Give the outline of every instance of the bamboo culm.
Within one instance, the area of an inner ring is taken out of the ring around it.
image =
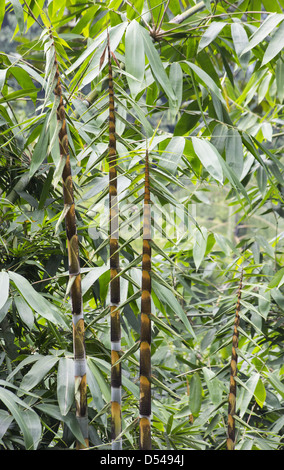
[[[239,336],[238,330],[240,317],[239,315],[241,304],[240,305],[242,290],[243,270],[241,273],[238,291],[238,295],[236,309],[233,333],[232,344],[231,367],[230,376],[230,385],[228,405],[228,429],[227,446],[227,450],[235,450],[235,424],[236,402],[236,381],[235,379],[237,375],[237,363],[238,359],[237,352]]]
[[[150,243],[151,235],[151,209],[150,194],[149,171],[149,161],[148,152],[146,149],[145,166],[145,183],[144,202],[143,225],[143,244],[142,267],[142,287],[141,310],[140,366],[140,404],[139,411],[140,415],[139,422],[139,430],[140,434],[139,441],[140,450],[147,450],[151,449],[151,363],[151,275],[151,247]]]
[[[110,247],[110,308],[111,318],[110,322],[111,338],[111,430],[112,450],[121,450],[122,446],[122,440],[118,437],[121,433],[122,428],[121,419],[121,363],[117,362],[121,355],[121,337],[120,314],[119,306],[120,302],[119,251],[118,232],[118,209],[117,186],[117,162],[116,141],[114,96],[113,79],[109,34],[107,40],[109,75],[109,225]]]
[[[85,338],[85,333],[81,284],[80,263],[75,209],[73,185],[70,161],[69,146],[66,125],[65,110],[63,101],[62,88],[58,63],[55,55],[54,63],[56,71],[55,74],[55,87],[54,92],[59,102],[57,109],[57,119],[60,125],[59,137],[60,155],[65,162],[62,174],[64,206],[68,210],[65,217],[65,223],[67,239],[69,272],[69,278],[72,283],[70,292],[72,308],[73,338],[74,360],[76,416],[85,442],[85,447],[82,442],[77,441],[77,450],[89,447],[88,434],[87,395],[86,366]]]

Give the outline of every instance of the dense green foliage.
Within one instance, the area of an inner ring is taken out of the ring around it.
[[[138,448],[139,354],[143,192],[145,148],[149,148],[151,197],[153,214],[152,259],[152,429],[153,449],[225,449],[232,336],[237,291],[241,268],[245,272],[240,315],[237,390],[237,449],[282,449],[284,426],[283,343],[284,300],[283,235],[283,187],[284,11],[284,0],[195,1],[191,0],[105,0],[101,1],[59,0],[13,0],[0,3],[1,42],[0,61],[0,270],[0,441],[2,449],[73,448],[75,439],[82,439],[74,410],[73,344],[63,199],[54,85],[54,52],[60,65],[67,118],[77,215],[86,335],[90,448],[110,448],[110,374],[108,230],[108,163],[108,127],[107,57],[103,57],[108,27],[111,47],[117,62],[113,65],[116,104],[120,233],[122,328],[122,383],[123,449]],[[55,39],[51,44],[49,29]]]

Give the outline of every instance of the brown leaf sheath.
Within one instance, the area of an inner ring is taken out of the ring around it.
[[[150,244],[151,234],[151,210],[150,195],[149,172],[149,163],[148,152],[146,149],[145,166],[145,181],[144,204],[143,229],[143,244],[142,267],[142,287],[141,310],[141,332],[140,355],[140,419],[139,423],[140,433],[140,442],[139,440],[140,449],[145,450],[151,449],[151,360],[151,322],[150,318],[151,312],[151,248]]]
[[[121,420],[121,363],[114,365],[120,357],[121,343],[120,310],[119,312],[120,297],[119,258],[118,229],[118,210],[117,187],[117,161],[116,146],[115,123],[114,95],[110,45],[108,34],[107,43],[109,71],[109,223],[110,245],[110,308],[111,318],[110,322],[111,328],[111,428],[112,450],[121,450],[122,446],[122,440],[117,438],[122,431]]]
[[[63,195],[65,207],[70,207],[65,217],[65,222],[67,238],[69,273],[69,279],[75,278],[70,291],[72,310],[73,332],[75,379],[76,392],[75,390],[76,414],[86,445],[77,441],[77,449],[85,448],[89,446],[88,437],[87,395],[86,366],[86,361],[84,335],[84,324],[81,285],[81,281],[79,251],[73,190],[73,185],[70,161],[69,148],[66,126],[65,111],[58,63],[55,54],[55,65],[56,69],[55,78],[56,82],[54,92],[60,101],[57,110],[57,119],[60,123],[61,127],[59,133],[60,156],[65,160],[65,164],[62,175],[63,185]]]
[[[233,332],[232,343],[231,367],[230,380],[230,385],[228,411],[228,431],[227,446],[227,450],[235,450],[235,420],[234,416],[236,411],[236,382],[235,378],[237,375],[237,362],[238,358],[237,353],[239,333],[238,333],[240,305],[242,289],[243,270],[241,273],[238,291],[238,295],[236,309],[235,319]]]

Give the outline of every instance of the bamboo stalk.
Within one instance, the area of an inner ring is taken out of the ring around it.
[[[69,272],[69,278],[72,283],[70,292],[72,308],[73,337],[74,359],[76,417],[80,426],[81,431],[85,441],[85,447],[81,442],[77,441],[76,448],[81,449],[89,447],[88,434],[87,395],[86,366],[85,341],[84,340],[85,333],[81,284],[79,249],[76,220],[74,196],[67,131],[66,126],[65,110],[63,100],[62,89],[58,63],[55,53],[54,65],[56,70],[55,75],[56,84],[54,92],[59,101],[57,109],[57,119],[60,124],[59,138],[60,152],[60,156],[65,162],[62,174],[63,186],[63,195],[65,208],[69,208],[65,216],[65,222],[67,239]]]
[[[111,428],[112,450],[122,450],[122,439],[117,437],[121,434],[122,427],[121,422],[121,362],[117,363],[121,354],[121,337],[120,314],[119,306],[120,300],[119,254],[118,231],[118,210],[117,187],[117,157],[116,146],[115,123],[114,96],[113,81],[109,35],[107,41],[109,72],[109,225],[110,247],[110,302],[111,324]]]
[[[237,375],[237,364],[238,358],[237,353],[239,333],[238,331],[239,323],[240,302],[241,298],[242,288],[243,270],[241,273],[238,291],[238,295],[236,309],[235,319],[233,332],[232,345],[231,365],[230,382],[229,398],[228,411],[228,429],[227,446],[227,450],[235,450],[235,417],[234,417],[236,410],[236,382],[235,378]]]
[[[188,18],[193,15],[205,8],[205,3],[202,1],[201,1],[195,5],[187,10],[181,14],[178,15],[170,20],[169,23],[178,24],[180,24]],[[212,3],[213,0],[211,0]]]
[[[151,234],[151,211],[150,194],[149,171],[149,165],[148,150],[146,150],[145,167],[145,181],[144,204],[143,227],[143,245],[142,268],[142,287],[141,310],[141,327],[140,360],[140,405],[139,409],[140,413],[139,427],[140,433],[139,445],[141,450],[147,450],[151,449],[151,363],[151,275],[151,248],[150,244]]]

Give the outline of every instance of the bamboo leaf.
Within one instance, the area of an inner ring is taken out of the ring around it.
[[[262,381],[261,376],[258,381],[254,392],[254,396],[258,404],[261,408],[263,407],[266,399],[266,392],[265,387]]]
[[[34,321],[34,315],[32,310],[26,302],[23,297],[17,295],[14,299],[16,307],[20,316],[22,320],[30,329],[33,327]]]
[[[246,386],[242,400],[240,404],[240,417],[242,418],[246,412],[250,402],[255,392],[256,387],[259,380],[260,374],[256,373],[249,378],[245,384]]]
[[[197,230],[196,233],[196,238],[195,243],[193,249],[193,257],[196,268],[197,271],[200,265],[203,260],[205,254],[207,243],[208,233],[206,228],[202,226],[201,230]]]
[[[198,372],[195,372],[192,377],[190,383],[189,405],[192,413],[195,418],[199,413],[201,408],[202,398],[202,386],[200,377]]]
[[[207,386],[210,397],[211,400],[214,405],[218,405],[221,402],[222,398],[222,386],[221,382],[217,379],[213,371],[207,368],[208,367],[203,367],[202,369]]]
[[[209,142],[203,139],[195,137],[192,137],[192,141],[194,149],[196,153],[202,164],[210,174],[211,176],[222,184],[223,182],[223,170],[217,155],[217,151],[213,145]]]
[[[189,61],[185,61],[182,63],[187,65],[196,75],[201,83],[208,87],[224,105],[226,105],[225,101],[222,95],[221,91],[212,78],[203,70],[195,64]]]
[[[127,75],[127,81],[133,98],[135,98],[139,91],[140,91],[142,82],[144,77],[145,65],[145,55],[143,38],[140,32],[140,27],[137,21],[133,20],[127,28],[125,36],[125,62],[126,72],[134,77],[137,80],[133,80],[130,76]]]
[[[211,43],[218,35],[221,31],[226,25],[227,23],[223,22],[212,22],[208,28],[207,28],[200,41],[198,47],[198,52],[199,52]]]
[[[63,416],[67,415],[72,405],[74,400],[75,390],[74,365],[73,359],[65,357],[59,359],[57,378],[57,394],[60,411]]]
[[[151,40],[149,33],[144,28],[140,26],[140,31],[143,38],[145,52],[149,61],[153,75],[161,86],[165,93],[168,97],[171,103],[171,107],[175,108],[177,104],[177,99],[175,94],[173,90],[169,79],[166,73],[162,62],[158,52],[155,47]]]
[[[38,384],[54,366],[58,361],[60,357],[52,356],[47,356],[39,357],[28,373],[23,377],[21,384],[21,388],[26,391],[30,390]]]
[[[236,129],[229,128],[227,132],[226,141],[226,161],[229,167],[233,170],[236,175],[242,175],[244,162],[242,143],[241,137],[239,133]]]
[[[279,99],[280,103],[283,103],[284,95],[284,62],[282,58],[279,58],[276,63],[276,79],[277,91],[277,95]]]
[[[103,274],[109,269],[109,265],[105,265],[101,266],[92,268],[91,269],[82,280],[82,294],[83,296],[94,283]]]
[[[40,315],[53,323],[58,324],[65,327],[66,325],[64,320],[59,314],[54,306],[44,298],[41,294],[37,292],[25,278],[17,273],[9,271],[9,278],[13,281],[19,292],[25,299],[32,309],[36,311]]]
[[[185,139],[182,137],[172,137],[166,148],[163,152],[160,158],[160,162],[159,163],[161,167],[167,170],[173,175],[176,171],[182,157],[185,144]]]
[[[84,439],[77,419],[74,413],[69,413],[65,416],[63,416],[60,412],[59,407],[55,405],[45,403],[43,404],[36,405],[36,408],[40,410],[42,412],[47,414],[55,419],[59,421],[63,421],[68,426],[70,430],[73,434],[75,438],[85,446],[86,444]]]
[[[23,33],[24,31],[24,18],[23,9],[21,4],[19,0],[11,0],[15,14],[18,24],[20,32]],[[4,3],[5,5],[5,2]]]
[[[6,432],[9,427],[13,421],[13,417],[8,411],[4,410],[0,410],[0,439],[2,439]]]
[[[1,29],[1,25],[2,25],[5,14],[5,1],[1,1],[3,2],[0,2],[0,27]]]
[[[172,87],[177,99],[177,102],[176,111],[179,109],[182,102],[183,88],[183,74],[182,69],[179,63],[180,62],[175,62],[171,64],[169,77]]]
[[[162,303],[166,303],[171,309],[179,318],[182,322],[188,331],[191,335],[191,336],[195,337],[195,334],[184,311],[182,307],[173,294],[170,290],[163,286],[157,283],[153,280],[152,282],[154,291]]]
[[[277,29],[269,43],[264,55],[262,62],[262,66],[266,64],[270,61],[283,49],[284,43],[284,20]]]
[[[7,300],[9,295],[9,276],[7,272],[3,271],[1,271],[0,274],[0,290],[1,294],[0,303],[0,309],[3,307]]]
[[[268,16],[262,24],[255,32],[250,38],[248,46],[243,50],[242,54],[244,54],[255,47],[256,46],[265,39],[284,18],[284,14],[278,14],[274,13],[274,14]]]
[[[26,407],[26,404],[17,397],[10,391],[4,388],[0,387],[0,399],[8,409],[13,417],[17,423],[23,434],[25,446],[27,450],[32,450],[34,447],[34,441],[32,435],[22,414],[22,410],[17,403],[21,403],[22,407]]]

